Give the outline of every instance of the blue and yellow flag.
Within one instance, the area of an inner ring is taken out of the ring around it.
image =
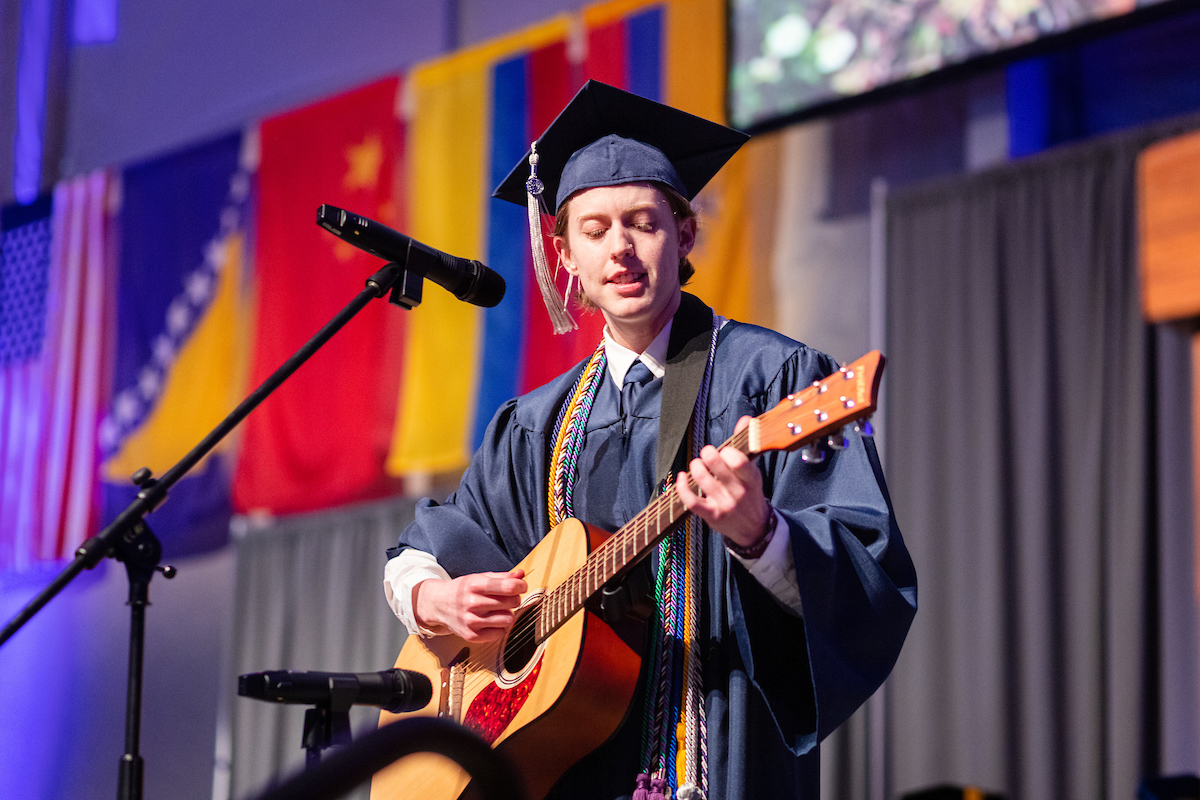
[[[253,159],[243,157],[243,136],[239,133],[181,153],[126,168],[123,175],[116,351],[111,405],[99,431],[105,484],[105,520],[111,520],[132,501],[136,491],[129,477],[142,466],[160,475],[176,463],[235,407],[245,393],[248,294],[245,264],[248,213],[253,192]],[[167,501],[148,519],[170,557],[200,552],[226,543],[230,516],[230,440],[224,442],[171,490]]]

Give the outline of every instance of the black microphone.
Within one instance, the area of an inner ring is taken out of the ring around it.
[[[432,699],[432,684],[426,676],[418,672],[393,668],[382,672],[362,673],[340,673],[297,671],[269,671],[239,675],[238,692],[240,696],[288,704],[323,705],[337,703],[346,709],[351,705],[377,706],[393,713],[421,710]]]
[[[323,203],[317,210],[317,222],[338,237],[372,254],[397,264],[440,285],[461,300],[483,307],[494,307],[503,298],[506,287],[503,277],[477,261],[452,256],[430,247],[368,218]]]

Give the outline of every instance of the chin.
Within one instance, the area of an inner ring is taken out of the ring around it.
[[[624,296],[613,297],[610,302],[605,304],[611,315],[619,319],[633,321],[651,314],[653,309],[652,299],[644,294],[630,297]]]

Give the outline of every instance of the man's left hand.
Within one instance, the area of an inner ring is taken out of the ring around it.
[[[701,518],[715,531],[723,535],[734,544],[744,548],[754,546],[764,535],[771,510],[762,490],[762,476],[757,466],[736,448],[726,447],[720,450],[708,444],[689,465],[689,472],[682,472],[677,476],[676,485],[677,492],[685,507]],[[738,422],[735,430],[739,432],[747,427],[751,418],[744,415]],[[688,486],[688,473],[700,491],[696,493]]]

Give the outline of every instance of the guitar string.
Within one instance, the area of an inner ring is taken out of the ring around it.
[[[561,612],[554,612],[560,617],[545,635],[549,636],[581,609],[588,598],[611,577],[601,581],[580,599],[562,594],[569,585],[572,591],[588,586],[587,577],[596,571],[595,567],[611,555],[614,566],[619,558],[614,550],[626,551],[631,543],[635,554],[650,548],[649,542],[637,546],[639,530],[643,536],[649,533],[651,519],[661,524],[660,515],[665,510],[668,514],[667,529],[683,520],[688,512],[683,508],[676,517],[675,503],[682,504],[673,485],[629,522],[610,537],[588,556],[583,565],[554,588],[545,593],[530,611],[534,618],[526,623],[517,637],[474,646],[461,666],[465,669],[464,686],[470,680],[472,689],[495,679],[491,665],[498,663],[503,670],[502,658],[497,660],[497,651],[501,645],[521,649],[537,638],[538,621],[544,621],[546,612],[561,607]],[[786,399],[757,417],[759,423],[771,423],[776,416],[787,416],[813,396],[822,397],[821,387],[836,375],[832,375],[798,393],[800,401],[789,408]],[[850,414],[839,414],[837,419],[820,424],[806,439],[813,439],[840,423],[845,424],[865,414],[864,409]],[[730,436],[719,448],[733,446],[749,456],[749,427]],[[828,401],[818,404],[813,410],[829,412],[825,405],[846,411],[840,398],[835,404],[831,395]],[[694,492],[698,486],[689,475],[687,484]],[[615,573],[629,565],[629,561],[621,558],[622,566],[611,573]],[[660,524],[655,534],[656,539],[664,530]]]
[[[611,557],[615,565],[618,557],[616,551],[625,552],[632,543],[635,554],[648,549],[651,545],[648,536],[653,521],[656,525],[655,538],[686,518],[688,513],[673,484],[667,491],[657,497],[642,511],[592,552],[582,566],[557,586],[542,596],[538,604],[531,612],[536,617],[524,625],[518,634],[504,642],[505,648],[520,649],[531,643],[531,637],[536,640],[538,623],[547,611],[562,607],[562,613],[547,636],[556,630],[582,608],[587,599],[611,577],[602,581],[596,580],[590,591],[582,591],[582,599],[562,594],[568,586],[574,592],[588,587],[587,575],[595,572],[595,567]],[[495,646],[483,647],[477,656],[474,651],[462,665],[468,671],[463,684],[473,676],[472,689],[491,680],[492,665],[497,663]],[[720,447],[733,446],[744,452],[748,450],[748,428],[729,437]],[[694,491],[699,487],[689,475],[688,480],[689,487]],[[665,526],[661,524],[664,510],[668,521]],[[639,544],[639,535],[646,540]],[[623,562],[621,569],[628,565],[628,561]]]
[[[663,510],[667,512],[669,521],[665,527],[677,524],[686,516],[686,509],[680,510],[676,518],[676,504],[683,505],[673,484],[669,490],[654,500],[629,523],[610,537],[587,557],[583,565],[557,586],[545,594],[530,612],[535,618],[526,623],[517,637],[500,641],[508,647],[522,649],[537,637],[538,622],[544,620],[547,611],[554,611],[559,618],[546,635],[550,635],[582,608],[587,598],[606,581],[601,581],[580,599],[562,594],[569,587],[572,592],[587,586],[587,576],[595,571],[596,565],[611,557],[615,565],[618,559],[616,550],[623,552],[633,543],[635,553],[650,547],[649,543],[638,545],[638,532],[644,536],[649,532],[651,519],[658,523]],[[471,649],[472,654],[462,665],[468,672],[463,682],[476,675],[471,687],[490,681],[491,665],[497,663],[496,654],[498,643]],[[733,446],[749,455],[749,427],[729,437],[720,447]],[[759,421],[769,422],[771,417],[792,411],[785,406],[786,401],[760,415]],[[801,404],[810,396],[817,392],[817,386],[812,386],[801,393]],[[695,491],[698,485],[688,476],[689,488]],[[622,568],[628,565],[628,560],[622,559]],[[662,532],[661,525],[656,532],[656,536]],[[825,424],[819,430],[833,426]]]
[[[625,526],[617,531],[587,557],[583,565],[557,586],[543,595],[536,606],[530,612],[535,618],[527,622],[516,637],[500,641],[508,647],[521,649],[537,638],[538,622],[544,619],[546,612],[562,607],[560,617],[546,635],[550,635],[582,608],[587,599],[608,579],[601,581],[580,599],[562,595],[568,586],[573,591],[588,585],[586,579],[588,573],[595,571],[595,566],[612,556],[615,565],[617,557],[613,550],[625,551],[632,542],[635,552],[649,548],[649,543],[637,545],[639,530],[643,536],[649,532],[651,518],[657,522],[663,511],[667,511],[669,521],[665,527],[677,524],[686,516],[686,509],[681,509],[676,517],[676,504],[683,505],[673,484],[666,492],[658,497]],[[463,682],[474,676],[473,686],[490,681],[491,665],[497,663],[496,652],[498,645],[472,648],[471,654],[462,666],[469,671]],[[733,446],[749,455],[749,427],[731,436],[720,447]],[[769,422],[771,417],[792,411],[782,402],[759,417],[761,422]],[[812,386],[801,393],[801,405],[806,397],[816,393],[818,387]],[[688,485],[694,492],[698,486],[689,475]],[[628,565],[628,561],[623,561],[621,569]],[[656,532],[656,536],[662,532],[661,526]]]
[[[621,567],[608,571],[611,576],[630,563],[622,556],[631,546],[635,554],[650,548],[650,537],[639,545],[639,536],[647,537],[653,520],[656,524],[655,539],[663,533],[662,514],[667,511],[667,529],[683,520],[687,514],[686,509],[675,507],[683,505],[673,484],[669,489],[653,501],[631,521],[616,532],[587,557],[583,565],[557,586],[542,596],[537,605],[528,612],[535,618],[526,621],[516,637],[475,647],[463,666],[468,673],[464,678],[464,689],[469,681],[472,690],[493,680],[492,665],[497,664],[503,669],[502,659],[497,659],[497,652],[501,645],[521,649],[538,637],[538,623],[544,621],[546,613],[553,613],[560,618],[546,626],[553,628],[544,635],[550,635],[582,608],[588,597],[606,581],[592,580],[591,591],[582,591],[582,599],[573,595],[589,585],[588,579],[597,573],[596,569],[610,559],[614,566],[620,561]],[[818,391],[818,385],[801,392],[800,404],[787,408],[784,401],[758,418],[762,422],[770,422],[772,417],[790,413]],[[749,427],[730,437],[721,447],[734,446],[749,455]],[[813,439],[821,430],[828,429],[840,419],[814,430]],[[688,484],[694,492],[698,486],[689,475]]]
[[[639,533],[644,536],[649,532],[652,518],[658,518],[664,510],[674,513],[674,505],[664,493],[625,526],[610,537],[587,558],[582,566],[557,586],[542,596],[531,612],[535,617],[543,614],[557,602],[564,607],[564,611],[556,629],[582,607],[581,603],[560,593],[570,584],[571,589],[583,588],[576,585],[585,582],[585,573],[594,572],[594,567],[615,550],[628,548],[624,544],[619,548],[614,545],[619,541],[623,543],[637,542]],[[529,621],[515,638],[509,638],[508,643],[518,649],[530,643],[530,637],[537,637],[537,619]],[[488,670],[487,663],[494,663],[490,657],[484,663],[479,659],[469,657],[463,664]],[[557,601],[568,600],[564,603]]]
[[[670,491],[658,497],[633,519],[590,554],[583,565],[557,586],[542,596],[536,606],[528,612],[535,617],[525,623],[517,635],[507,640],[506,647],[520,650],[538,637],[538,622],[543,620],[546,613],[553,612],[561,617],[553,626],[555,631],[580,609],[586,600],[602,582],[590,591],[583,591],[588,585],[588,575],[596,572],[595,567],[611,557],[616,564],[617,551],[627,551],[630,543],[635,544],[649,534],[653,520],[661,530],[661,518],[665,510],[669,516],[683,515],[682,503],[672,487]],[[487,647],[477,656],[470,656],[462,664],[480,674],[491,671],[491,665],[496,663],[496,647]],[[576,593],[583,594],[582,599],[574,597]],[[491,679],[484,675],[483,681]]]

